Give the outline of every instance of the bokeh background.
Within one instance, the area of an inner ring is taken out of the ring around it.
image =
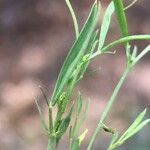
[[[0,0],[0,150],[46,150],[47,139],[40,125],[40,120],[35,106],[34,99],[38,99],[46,117],[47,113],[45,104],[39,89],[39,85],[43,87],[48,95],[50,96],[54,87],[55,82],[61,66],[66,55],[74,40],[74,32],[71,17],[69,16],[67,8],[63,0]],[[103,109],[114,87],[122,73],[125,65],[124,51],[122,46],[116,48],[117,52],[115,55],[107,55],[98,57],[92,61],[85,77],[76,88],[74,95],[74,100],[79,89],[81,91],[85,101],[90,97],[91,101],[90,109],[88,115],[84,128],[88,128],[89,131],[83,144],[82,149],[86,149],[86,147],[98,120],[100,113]],[[135,68],[130,74],[121,90],[116,102],[113,106],[113,108],[107,119],[107,123],[121,133],[125,130],[136,116],[145,108],[150,108],[150,55],[148,54]],[[127,17],[131,34],[150,34],[150,0],[139,0],[134,6],[127,11]],[[150,127],[147,126],[119,149],[123,150],[150,150]],[[87,16],[93,0],[71,0],[75,9],[79,23],[81,28]],[[102,130],[94,145],[94,150],[102,150],[106,149],[110,136]],[[113,17],[109,34],[107,38],[107,42],[118,38],[119,34],[117,24],[115,17]],[[63,150],[67,150],[67,135],[60,143],[58,149]],[[133,42],[139,46],[139,51],[150,42]],[[109,1],[102,0],[102,16]],[[150,117],[150,112],[148,109],[147,117]],[[124,1],[128,4],[129,0]]]

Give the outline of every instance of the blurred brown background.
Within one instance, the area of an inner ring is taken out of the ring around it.
[[[74,38],[74,34],[71,17],[69,15],[64,0],[2,0],[0,2],[0,150],[42,150],[46,149],[47,140],[40,125],[39,117],[35,107],[34,98],[38,98],[46,117],[46,108],[42,97],[38,87],[40,85],[46,89],[48,95],[51,95],[59,70],[68,50],[72,45]],[[99,115],[102,110],[121,74],[125,65],[125,63],[123,47],[116,47],[117,53],[114,55],[107,55],[98,57],[92,61],[85,77],[76,88],[75,93],[80,89],[85,101],[89,96],[91,100],[90,110],[84,127],[89,129],[89,131],[82,148],[84,150],[96,125]],[[135,68],[129,76],[126,82],[122,88],[117,101],[114,105],[112,110],[107,119],[107,123],[121,132],[125,130],[136,116],[146,107],[150,109],[150,55],[148,54]],[[134,6],[127,11],[127,15],[131,34],[150,34],[150,0],[139,0]],[[150,150],[150,127],[145,127],[142,131],[120,148],[122,150]],[[93,0],[72,0],[79,22],[81,28],[87,16]],[[94,146],[93,150],[105,150],[110,136],[102,130]],[[118,38],[119,34],[117,24],[114,16],[113,18],[110,31],[108,36],[107,41]],[[65,137],[61,142],[58,150],[67,149],[67,140]],[[132,43],[139,46],[139,51],[146,46],[149,42],[136,42]],[[102,1],[102,15],[109,1],[107,0]],[[147,117],[150,117],[150,110],[148,110]],[[125,1],[127,4],[129,1]]]

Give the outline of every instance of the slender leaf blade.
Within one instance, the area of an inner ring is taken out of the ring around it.
[[[80,91],[78,95],[77,108],[77,116],[79,116],[82,108],[82,100],[83,102],[82,97]]]
[[[124,10],[123,1],[121,0],[113,0],[115,8],[115,10],[118,21],[122,35],[122,37],[124,37],[128,36],[128,27],[126,17]]]
[[[109,29],[111,18],[111,17],[113,13],[115,8],[114,9],[114,5],[113,0],[108,6],[104,15],[101,27],[99,41],[98,50],[101,50],[102,46],[103,47],[106,37],[107,33]]]
[[[117,17],[118,22],[120,29],[122,38],[123,37],[125,37],[129,35],[128,30],[128,25],[125,12],[123,2],[123,0],[113,0],[115,8],[115,13]],[[127,41],[123,44],[125,44],[126,51],[126,55],[127,59],[129,58],[130,54],[128,50],[128,48],[129,44],[130,46],[129,41]]]
[[[98,41],[99,40],[96,40],[98,32],[98,29],[91,38],[91,41],[89,45],[89,48],[86,52],[85,56],[88,56],[84,59],[86,60],[83,60],[83,64],[81,68],[81,70],[79,74],[79,79],[83,78],[83,76],[85,73],[89,64],[90,60],[88,58],[91,54],[92,56],[92,54],[94,51],[97,45]]]
[[[75,139],[77,140],[74,140],[71,146],[71,149],[69,150],[80,150],[79,139]]]
[[[86,130],[78,137],[79,141],[79,145],[81,145],[81,143],[84,139],[88,131],[88,129],[84,129]]]
[[[73,46],[70,50],[67,56],[59,74],[54,91],[51,99],[52,105],[55,105],[56,101],[57,103],[58,98],[62,91],[65,85],[69,79],[70,76],[77,64],[83,55],[87,47],[90,40],[90,38],[97,24],[97,23],[99,16],[100,10],[99,6],[96,1],[95,3],[94,3],[89,16],[78,38],[75,42]]]
[[[62,121],[58,129],[57,134],[57,138],[60,139],[61,137],[66,131],[69,125],[71,118],[71,116],[73,108],[71,108],[70,112],[68,114]]]
[[[150,119],[148,119],[146,120],[141,123],[130,133],[123,138],[122,141],[123,143],[125,141],[138,132],[149,123],[150,123]]]
[[[140,113],[133,123],[131,125],[126,131],[120,138],[119,141],[120,141],[129,134],[140,124],[146,113],[146,108],[144,111]]]

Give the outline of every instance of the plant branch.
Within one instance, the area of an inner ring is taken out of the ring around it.
[[[124,81],[126,78],[130,70],[128,67],[127,67],[124,72],[118,83],[113,92],[103,112],[101,116],[97,126],[92,137],[87,149],[87,150],[91,150],[93,144],[99,132],[99,131],[103,126],[102,122],[104,121],[106,117],[114,102],[121,87],[124,82]]]
[[[115,41],[114,41],[106,46],[102,49],[97,51],[90,56],[89,59],[91,59],[97,56],[98,55],[99,55],[106,52],[110,49],[113,48],[113,47],[128,41],[139,40],[150,40],[150,35],[130,35],[132,36],[128,36],[117,40]]]

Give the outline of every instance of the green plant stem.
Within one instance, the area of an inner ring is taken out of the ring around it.
[[[97,126],[92,137],[87,149],[87,150],[91,150],[93,144],[98,134],[100,129],[101,129],[103,125],[101,124],[105,119],[114,102],[119,91],[122,85],[128,74],[130,70],[129,66],[128,68],[127,66],[123,74],[114,90],[104,110],[101,116]]]
[[[72,80],[67,86],[67,92],[65,98],[65,103],[63,103],[63,108],[59,108],[58,106],[58,109],[55,122],[55,126],[57,126],[57,124],[61,119],[63,115],[66,108],[66,106],[70,97],[72,93],[75,82],[77,78],[77,74],[78,76],[77,72],[76,74]]]
[[[106,53],[109,49],[113,48],[113,47],[125,42],[129,41],[138,40],[150,40],[150,35],[130,35],[132,36],[128,36],[117,40],[115,41],[114,41],[106,46],[102,49],[97,51],[90,56],[89,59],[91,59],[97,56],[98,55],[103,54],[101,53]]]
[[[76,38],[78,38],[79,34],[79,29],[78,24],[75,13],[71,5],[70,0],[65,0],[68,8],[72,17],[75,31]]]
[[[53,131],[53,124],[52,111],[52,106],[49,106],[48,109],[49,123],[49,133],[52,133]]]
[[[54,137],[49,137],[48,140],[47,150],[55,150],[56,148],[56,138]]]
[[[122,143],[115,143],[115,144],[110,146],[107,150],[113,150],[120,146]]]

